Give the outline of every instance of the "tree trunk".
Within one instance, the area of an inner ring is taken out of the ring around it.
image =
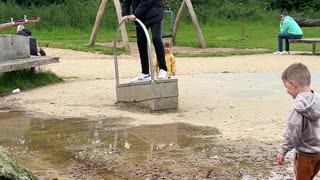
[[[320,19],[310,19],[298,18],[300,19],[296,19],[294,20],[298,23],[300,27],[320,27]]]

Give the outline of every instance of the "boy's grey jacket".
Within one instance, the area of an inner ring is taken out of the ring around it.
[[[286,131],[284,137],[284,139],[279,150],[282,155],[286,155],[286,153],[294,148],[298,154],[309,156],[320,156],[320,95],[315,92],[308,92],[304,93],[299,93],[295,99],[289,114],[288,123]]]

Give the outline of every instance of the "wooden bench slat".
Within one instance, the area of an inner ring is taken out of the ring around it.
[[[316,44],[320,44],[320,38],[304,38],[300,39],[291,39],[290,38],[289,43],[299,43],[312,44],[312,54],[315,55],[316,53],[315,54],[316,48]]]
[[[316,44],[320,44],[320,38],[305,38],[301,39],[290,39],[289,42],[292,43],[305,43]]]
[[[11,71],[24,69],[31,68],[42,65],[45,65],[53,63],[59,63],[59,57],[41,56],[32,56],[29,58],[17,59],[0,61],[0,72],[9,72]]]

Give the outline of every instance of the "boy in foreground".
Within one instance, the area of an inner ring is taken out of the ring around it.
[[[320,169],[320,95],[312,90],[310,87],[311,81],[311,76],[307,67],[301,63],[296,63],[289,66],[282,74],[282,81],[287,90],[287,93],[293,97],[294,101],[289,114],[288,122],[286,131],[284,135],[284,139],[280,147],[277,157],[277,162],[279,165],[283,165],[285,156],[290,150],[295,149],[294,172],[297,180],[311,180],[316,176]]]

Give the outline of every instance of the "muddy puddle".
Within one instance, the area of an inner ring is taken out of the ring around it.
[[[219,130],[211,127],[202,127],[181,123],[133,127],[129,125],[133,119],[119,116],[111,118],[90,120],[86,119],[69,119],[59,120],[55,119],[47,120],[36,119],[22,112],[1,112],[0,117],[0,144],[11,152],[25,165],[41,178],[50,179],[169,179],[292,179],[291,162],[288,156],[286,167],[275,166],[275,146],[259,145],[242,142],[226,142],[221,140]]]

